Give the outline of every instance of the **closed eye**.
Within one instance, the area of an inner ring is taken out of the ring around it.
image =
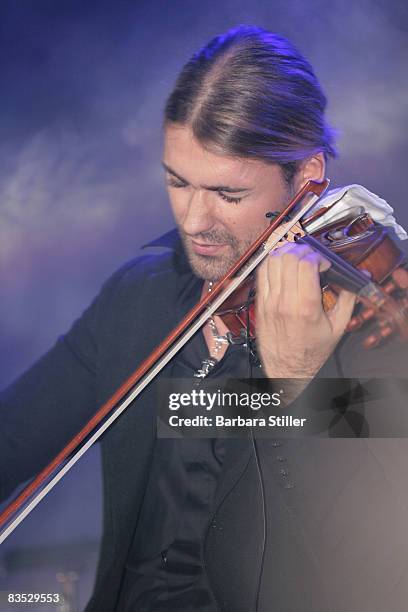
[[[167,180],[167,184],[172,187],[179,188],[186,187],[187,185],[188,184],[171,177],[170,176]]]
[[[238,197],[228,196],[225,194],[221,192],[217,192],[220,197],[225,201],[229,203],[239,204],[238,203],[242,201],[242,197]]]
[[[184,188],[188,186],[188,184],[172,176],[167,178],[167,183],[170,187],[177,188]],[[216,192],[220,198],[229,203],[237,204],[242,201],[242,197],[236,197],[227,195],[221,191],[216,191]]]

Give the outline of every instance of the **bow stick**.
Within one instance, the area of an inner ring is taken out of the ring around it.
[[[308,181],[289,203],[285,209],[277,216],[222,279],[212,286],[212,291],[190,310],[183,320],[103,405],[88,422],[57,455],[23,490],[7,507],[0,515],[0,527],[5,527],[0,534],[0,545],[24,519],[136,398],[192,336],[199,330],[228,297],[268,254],[294,227],[303,216],[312,208],[327,189],[330,181],[326,179],[320,183],[313,181]],[[289,221],[285,221],[288,214],[293,211],[307,195],[308,200],[293,216]]]

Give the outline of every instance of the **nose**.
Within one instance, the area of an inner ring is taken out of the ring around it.
[[[188,235],[196,235],[211,230],[214,224],[214,219],[211,201],[211,194],[206,193],[204,190],[193,188],[187,205],[182,223],[182,228]]]

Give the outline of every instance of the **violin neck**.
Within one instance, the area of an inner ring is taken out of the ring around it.
[[[340,286],[347,290],[357,294],[367,294],[370,286],[375,286],[370,279],[362,272],[354,267],[342,258],[329,249],[316,239],[309,235],[305,235],[297,240],[297,243],[303,244],[307,244],[320,253],[332,264],[330,268],[321,274],[321,281],[325,284],[335,284]]]

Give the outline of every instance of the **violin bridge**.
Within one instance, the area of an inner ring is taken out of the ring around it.
[[[268,250],[270,252],[282,246],[287,242],[294,242],[306,234],[302,227],[299,221],[293,224],[289,221],[280,225],[270,236],[264,245],[264,249]]]

